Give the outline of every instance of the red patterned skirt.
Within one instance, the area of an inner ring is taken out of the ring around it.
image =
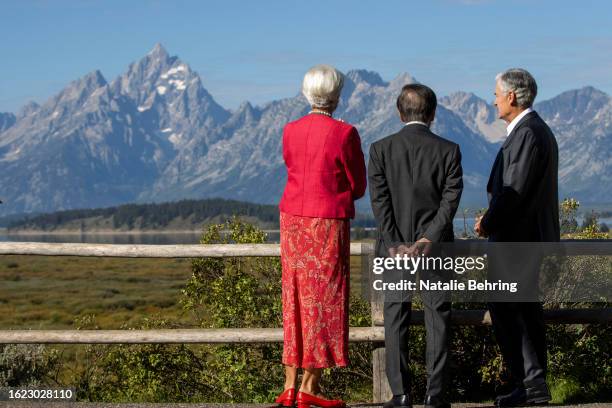
[[[349,219],[330,219],[296,216],[281,212],[280,221],[283,321],[284,337],[283,364],[295,367],[320,368],[348,365],[348,316],[349,294],[350,244]]]

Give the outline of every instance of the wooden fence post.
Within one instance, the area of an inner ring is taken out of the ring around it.
[[[386,401],[392,398],[392,393],[387,379],[386,370],[386,353],[384,343],[374,343],[374,348],[372,354],[373,384],[373,389],[372,402],[376,403]],[[372,312],[372,325],[374,326],[383,320],[383,307],[384,303],[376,301],[377,302],[371,302]]]

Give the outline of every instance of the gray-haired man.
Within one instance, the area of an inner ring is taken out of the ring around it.
[[[500,118],[507,122],[507,137],[495,160],[487,187],[489,207],[484,216],[477,220],[475,231],[482,236],[488,236],[490,242],[557,242],[560,238],[558,210],[558,148],[554,135],[548,126],[532,108],[537,92],[537,85],[530,73],[522,69],[509,69],[496,77],[495,102]],[[496,405],[502,407],[547,403],[551,398],[546,383],[547,356],[542,304],[538,302],[490,303],[490,308],[495,334],[515,388],[510,394],[499,396],[496,400]],[[514,268],[513,273],[537,274],[530,259],[524,259],[514,258],[508,268]]]

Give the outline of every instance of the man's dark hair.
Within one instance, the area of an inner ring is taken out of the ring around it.
[[[408,84],[403,87],[401,92],[397,99],[397,108],[400,114],[402,121],[406,122],[415,121],[428,122],[433,118],[437,105],[437,99],[433,90],[425,85],[419,84]]]

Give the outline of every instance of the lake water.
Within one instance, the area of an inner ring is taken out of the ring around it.
[[[200,233],[187,232],[183,233],[149,233],[93,234],[38,234],[14,235],[0,234],[0,242],[40,242],[63,243],[85,243],[118,244],[166,245],[175,244],[195,244],[199,243]],[[454,229],[456,235],[461,235],[464,231],[464,221],[462,216],[454,219]],[[275,230],[266,231],[268,235],[268,242],[275,243],[279,241],[279,232]],[[465,220],[468,229],[468,233],[473,234],[474,218],[470,217]],[[612,228],[612,218],[603,218],[598,221],[605,223]],[[366,228],[368,237],[373,237],[375,233],[375,228]],[[351,236],[355,238],[355,231],[353,228]],[[578,220],[579,225],[583,222],[580,217]]]
[[[184,232],[186,233],[147,233],[143,234],[139,233],[127,233],[113,234],[109,233],[99,234],[32,234],[14,235],[0,234],[0,241],[25,242],[69,243],[85,243],[108,244],[131,244],[158,245],[181,244],[195,244],[199,243],[200,233]]]

